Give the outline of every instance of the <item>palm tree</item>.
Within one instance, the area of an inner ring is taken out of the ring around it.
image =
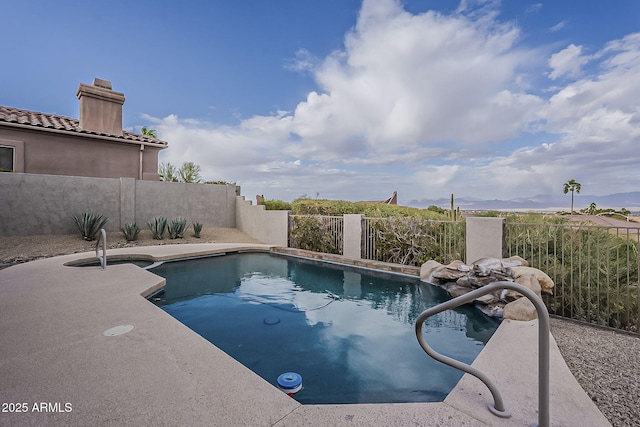
[[[157,138],[156,130],[147,128],[148,127],[144,126],[141,129],[142,136],[143,135],[148,136],[153,138]]]
[[[580,193],[581,188],[581,184],[576,181],[572,179],[564,183],[564,194],[567,194],[570,190],[571,192],[571,214],[575,213],[574,212],[574,191],[578,193]]]

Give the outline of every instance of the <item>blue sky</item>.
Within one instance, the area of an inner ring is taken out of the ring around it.
[[[456,196],[501,199],[560,193],[564,182],[572,178],[582,183],[582,193],[598,195],[639,190],[640,163],[640,3],[636,0],[596,1],[374,0],[112,1],[38,1],[20,2],[0,0],[3,28],[3,64],[0,68],[0,105],[78,118],[77,86],[96,77],[112,81],[114,90],[125,93],[124,127],[137,132],[142,125],[156,129],[160,138],[169,142],[159,161],[177,164],[192,160],[201,166],[204,179],[237,181],[248,200],[260,193],[271,199],[291,200],[302,195],[351,200],[382,200],[397,189],[402,205],[423,198]]]

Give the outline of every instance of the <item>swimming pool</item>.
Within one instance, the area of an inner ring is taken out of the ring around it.
[[[279,374],[293,371],[302,375],[304,388],[294,396],[299,402],[307,404],[406,402],[442,401],[462,376],[461,372],[433,360],[424,353],[415,339],[414,321],[423,310],[449,298],[443,290],[421,282],[416,278],[375,272],[264,253],[244,253],[162,264],[151,271],[166,278],[167,283],[162,293],[150,298],[155,304],[275,386]],[[467,363],[472,362],[500,323],[469,306],[431,317],[426,325],[427,340],[437,351]]]

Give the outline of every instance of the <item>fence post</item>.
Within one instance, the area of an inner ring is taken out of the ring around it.
[[[348,258],[355,259],[362,259],[362,239],[364,215],[360,214],[343,214],[343,255]]]
[[[503,218],[467,217],[466,220],[466,264],[472,263],[482,258],[503,258],[505,255],[505,226],[506,220]]]

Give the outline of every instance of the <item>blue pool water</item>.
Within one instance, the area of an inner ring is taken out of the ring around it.
[[[414,330],[415,319],[425,309],[448,299],[445,291],[414,278],[339,267],[314,261],[262,253],[244,253],[162,264],[151,271],[167,279],[165,290],[151,299],[155,304],[275,386],[280,375],[286,372],[296,372],[302,376],[303,388],[294,398],[304,404],[419,402],[442,401],[462,376],[461,372],[433,360],[419,347]],[[500,323],[484,315],[472,307],[463,307],[431,317],[425,326],[428,343],[437,351],[467,363],[472,362]]]

